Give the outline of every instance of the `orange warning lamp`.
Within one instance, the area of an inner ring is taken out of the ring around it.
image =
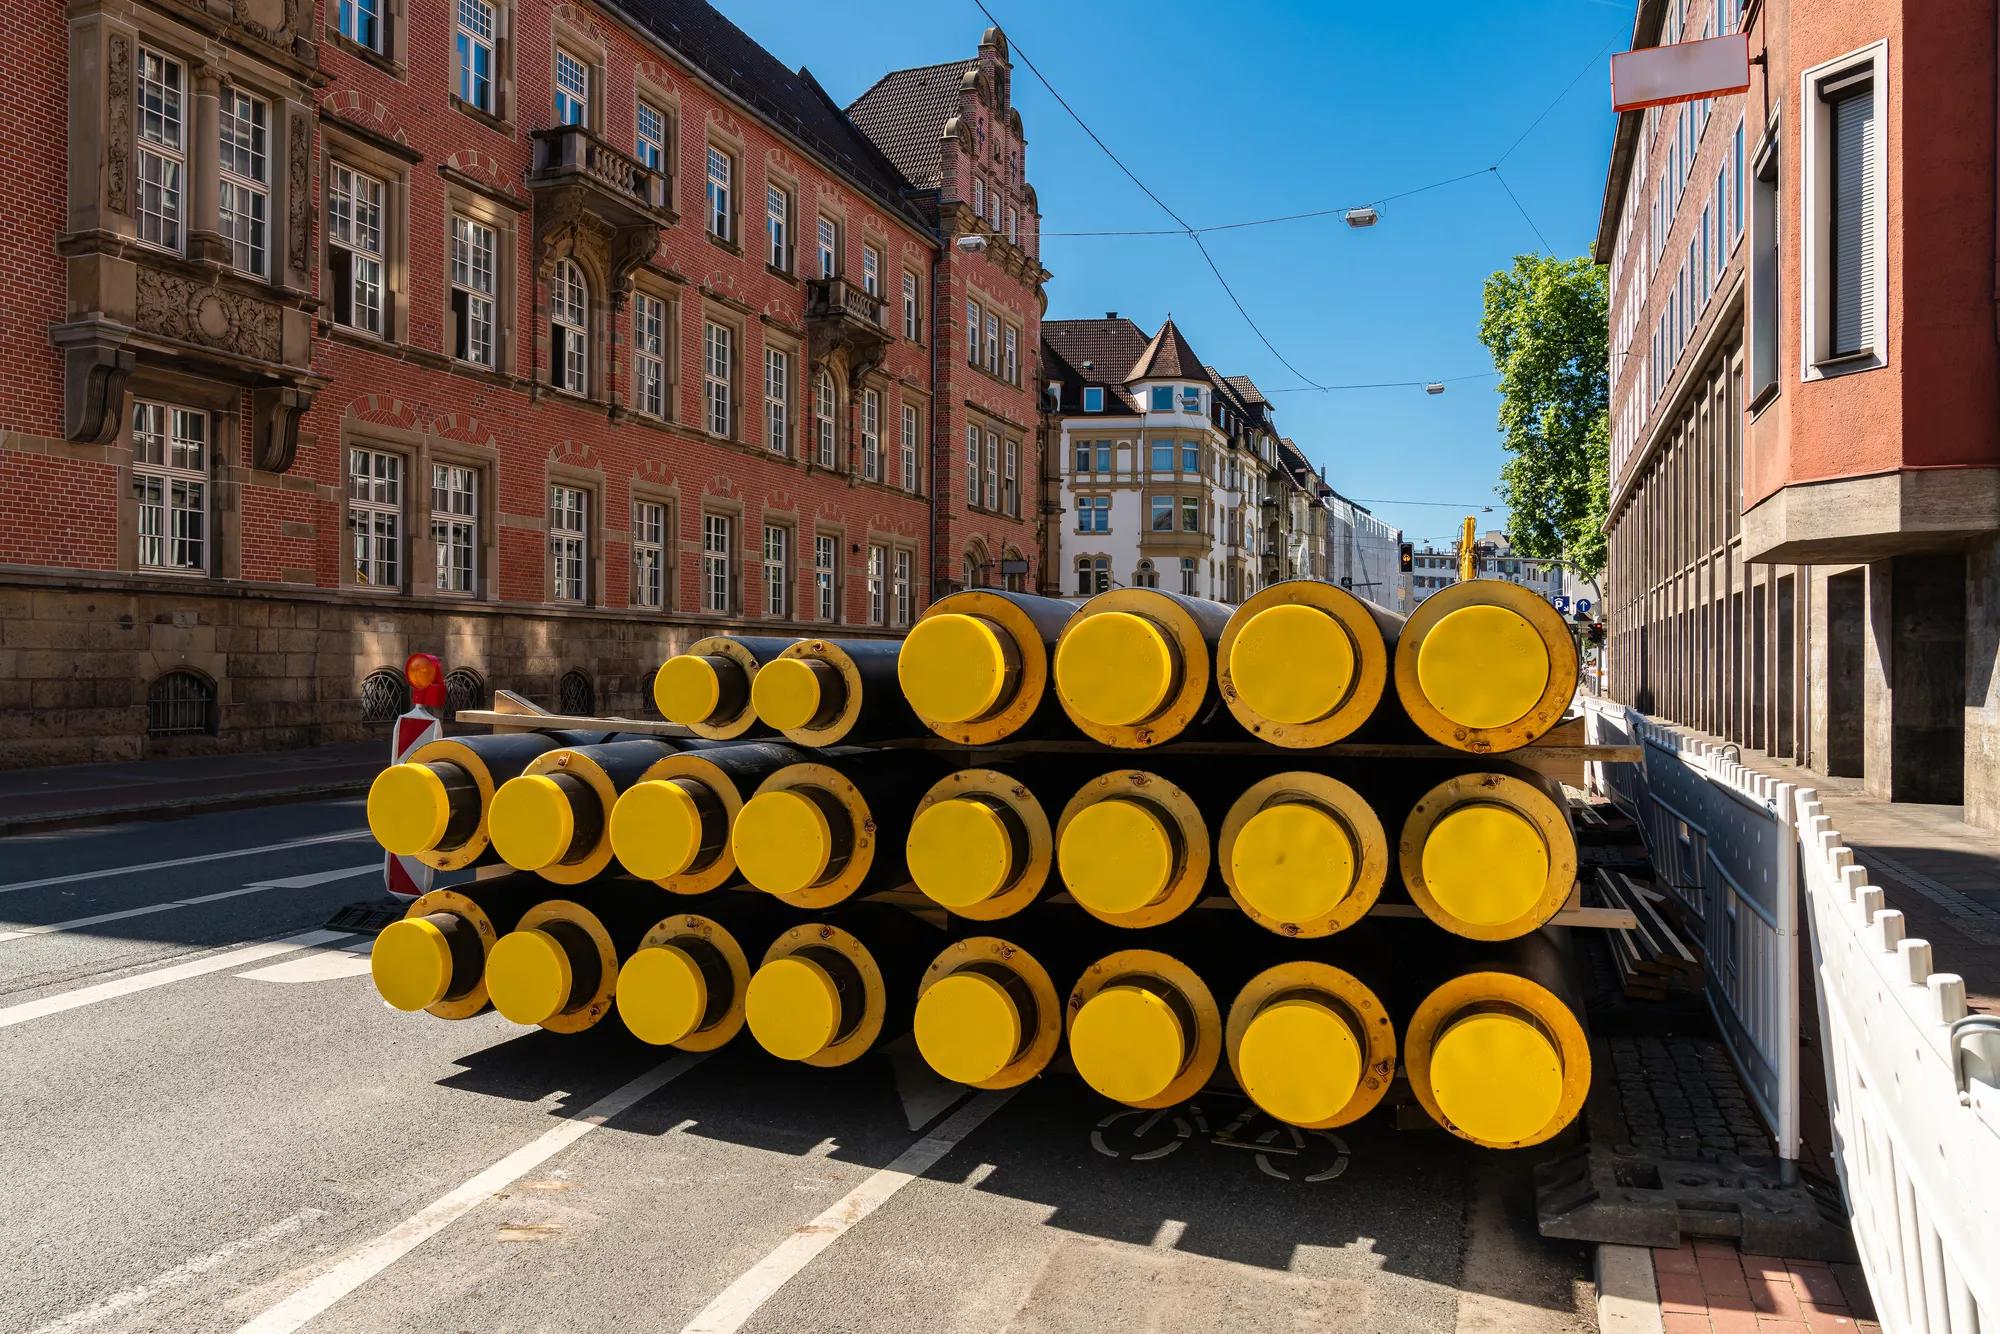
[[[404,673],[410,692],[412,704],[441,709],[446,703],[446,690],[441,662],[437,655],[419,652],[411,654],[405,664]]]

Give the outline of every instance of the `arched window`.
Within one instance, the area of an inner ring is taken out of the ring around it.
[[[1077,558],[1077,593],[1087,596],[1108,590],[1110,586],[1110,562],[1107,556],[1085,556]]]
[[[208,678],[192,670],[178,669],[163,674],[152,683],[148,691],[148,735],[156,737],[183,735],[214,735],[216,731],[216,689]]]
[[[410,708],[409,686],[401,672],[392,668],[380,668],[370,673],[361,684],[362,718],[363,723],[391,723]]]
[[[837,467],[837,453],[835,423],[836,413],[834,386],[830,374],[822,368],[816,375],[813,386],[813,409],[817,464],[822,467],[831,469]]]
[[[485,708],[487,701],[486,683],[476,670],[461,667],[452,670],[446,676],[446,720],[454,719],[461,710],[475,710]]]
[[[1138,562],[1132,581],[1133,587],[1148,588],[1158,588],[1158,575],[1152,559],[1143,559]]]
[[[590,678],[580,670],[572,669],[563,675],[558,684],[558,713],[571,716],[589,716],[595,712],[595,692]]]
[[[580,395],[588,395],[588,290],[580,268],[571,260],[560,260],[555,266],[549,298],[551,327],[551,383],[556,389]]]

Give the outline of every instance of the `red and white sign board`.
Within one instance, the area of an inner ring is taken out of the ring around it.
[[[419,706],[399,717],[392,730],[392,764],[403,762],[413,751],[441,736],[441,719],[427,709]],[[433,868],[415,859],[385,852],[385,887],[390,896],[412,900],[430,890],[435,872]]]
[[[1610,66],[1613,110],[1621,112],[1745,92],[1749,85],[1749,35],[1740,32],[1709,39],[1641,49],[1614,55]]]

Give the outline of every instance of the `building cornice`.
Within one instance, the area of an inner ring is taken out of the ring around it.
[[[1602,265],[1610,262],[1623,212],[1623,198],[1638,154],[1643,148],[1638,142],[1645,115],[1643,109],[1621,113],[1618,121],[1592,255],[1595,262]],[[1667,0],[1641,0],[1636,13],[1630,49],[1637,50],[1658,45],[1664,24]]]

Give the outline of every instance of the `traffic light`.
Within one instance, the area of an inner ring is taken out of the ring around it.
[[[1595,622],[1590,625],[1588,631],[1589,642],[1594,645],[1602,645],[1605,641],[1606,636],[1603,622]]]
[[[1414,550],[1413,543],[1405,542],[1399,545],[1399,573],[1412,573],[1414,566]]]

